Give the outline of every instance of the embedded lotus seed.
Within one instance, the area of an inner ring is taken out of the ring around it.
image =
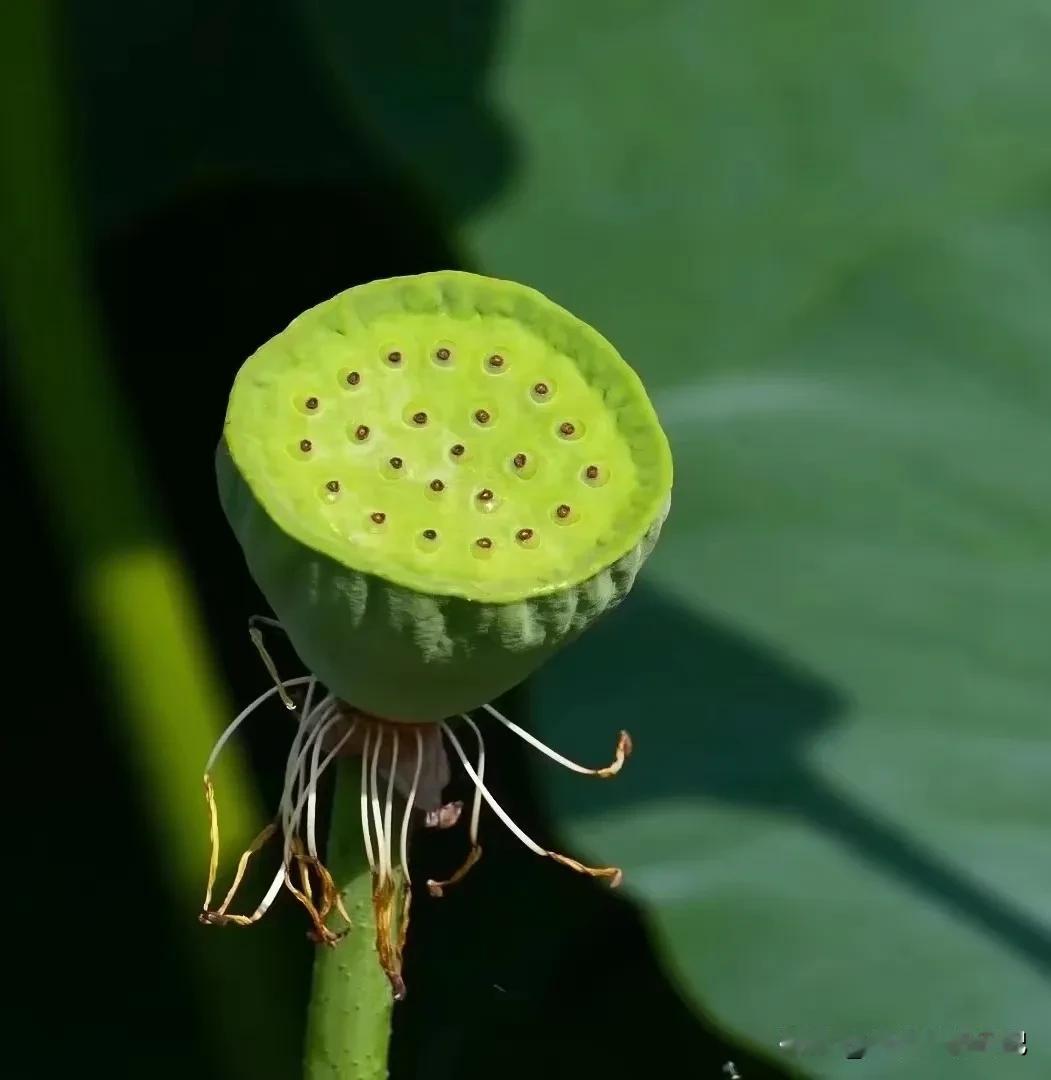
[[[557,507],[556,513],[558,517],[562,519],[568,518],[571,512],[571,507],[567,504],[562,504]]]
[[[491,489],[483,489],[477,493],[477,500],[484,502],[488,502],[490,501],[495,497]]]
[[[319,404],[319,400],[315,395],[306,399],[305,406],[308,410],[316,410]]]
[[[325,485],[328,491],[333,493],[337,493],[340,489],[340,485],[338,480],[330,480]]]
[[[386,514],[378,511],[372,513],[370,516],[371,520],[376,524],[383,524],[386,519]]]
[[[299,446],[300,450],[305,453],[309,453],[312,449],[313,444],[312,444],[311,440],[305,438],[300,441]]]
[[[355,432],[355,436],[358,441],[364,441],[369,437],[370,430],[367,426],[362,424],[357,427]]]
[[[361,377],[359,372],[355,371],[350,371],[346,377],[346,381],[349,385],[354,386],[358,385]]]
[[[445,485],[441,479],[433,479],[429,485],[432,491],[439,492],[444,491]]]
[[[437,538],[437,534],[436,530],[428,528],[423,531],[422,535],[425,539],[433,541]]]
[[[481,537],[476,540],[476,545],[483,550],[489,550],[492,546],[492,540],[487,537]]]
[[[395,456],[390,458],[389,461],[390,466],[395,469],[401,469],[403,465],[403,460],[399,457]]]
[[[575,432],[575,426],[571,423],[567,421],[560,424],[559,433],[565,437],[571,437]]]
[[[412,419],[413,423],[419,426],[424,426],[427,422],[427,412],[419,411],[412,415]]]
[[[462,456],[465,452],[465,448],[463,444],[457,444],[453,445],[450,450],[451,454],[456,457]]]
[[[525,542],[531,539],[535,532],[529,528],[522,528],[516,533],[516,537],[520,542]]]
[[[514,466],[519,469],[524,468],[527,462],[527,456],[523,453],[519,453],[514,456],[513,461]]]
[[[479,409],[475,411],[474,416],[475,420],[480,424],[486,424],[491,420],[491,415],[486,409]]]

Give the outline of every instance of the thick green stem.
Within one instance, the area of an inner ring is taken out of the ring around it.
[[[384,1080],[388,1075],[387,1063],[393,1002],[391,987],[376,952],[376,929],[372,903],[372,878],[363,845],[360,823],[360,762],[351,757],[339,761],[328,838],[327,862],[354,927],[335,947],[318,947],[308,1025],[305,1061],[305,1080]]]

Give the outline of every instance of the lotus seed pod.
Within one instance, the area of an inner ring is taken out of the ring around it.
[[[234,382],[216,462],[222,505],[258,584],[304,662],[334,695],[375,716],[413,722],[433,721],[477,708],[515,685],[626,595],[656,540],[669,507],[672,473],[669,445],[638,376],[600,334],[536,291],[521,285],[461,272],[443,271],[374,282],[350,289],[303,314],[246,360]]]

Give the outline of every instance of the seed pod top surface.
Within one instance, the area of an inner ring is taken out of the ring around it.
[[[450,270],[410,277],[387,279],[351,289],[306,312],[249,358],[238,373],[229,403],[223,441],[235,467],[267,515],[287,536],[355,571],[371,574],[417,592],[504,604],[547,594],[584,582],[634,548],[667,507],[672,476],[669,446],[638,376],[600,334],[536,291],[521,285]]]

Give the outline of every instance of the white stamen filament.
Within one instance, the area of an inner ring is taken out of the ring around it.
[[[440,725],[456,752],[464,766],[466,772],[491,808],[514,835],[526,846],[535,853],[542,856],[547,856],[548,852],[534,841],[518,827],[491,794],[478,774],[471,765],[459,741],[447,723],[443,720]]]
[[[423,749],[422,736],[420,731],[417,727],[414,731],[416,742],[416,763],[412,783],[403,814],[400,837],[400,864],[406,885],[410,880],[407,853],[407,839],[410,820],[416,797],[422,767]]]
[[[275,685],[262,694],[239,714],[227,727],[219,737],[210,754],[204,770],[205,774],[210,773],[221,751],[237,729],[256,708],[269,698],[278,692],[279,687]],[[281,684],[284,688],[301,685],[313,681],[313,676],[300,676],[285,681]]]
[[[362,831],[371,872],[376,873],[376,861],[373,846],[369,818],[369,792],[368,775],[369,753],[372,730],[371,726],[366,726],[365,735],[361,757],[360,800]]]
[[[380,886],[385,882],[387,873],[384,856],[386,845],[383,828],[383,823],[378,792],[378,782],[377,777],[379,754],[384,735],[384,729],[381,725],[377,731],[376,741],[373,750],[370,771],[371,800],[373,821],[376,843],[379,880]]]
[[[585,767],[569,759],[547,746],[533,735],[506,717],[490,704],[486,704],[482,706],[487,712],[515,734],[548,757],[570,770],[585,775],[597,775],[605,770]]]
[[[393,741],[384,810],[384,831],[385,847],[381,869],[381,875],[385,872],[389,874],[393,874],[393,861],[392,856],[393,834],[392,822],[394,781],[398,758],[399,748],[399,735],[396,727],[392,727],[391,732]]]
[[[478,846],[478,833],[481,805],[481,797],[479,784],[484,783],[485,759],[485,745],[481,731],[472,719],[466,714],[461,714],[462,718],[470,725],[477,738],[479,750],[477,770],[478,782],[475,786],[470,824],[470,839],[473,846]]]

